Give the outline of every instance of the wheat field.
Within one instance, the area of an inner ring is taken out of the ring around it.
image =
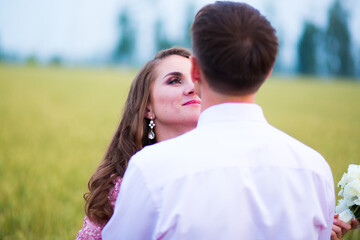
[[[77,232],[82,226],[84,201],[82,195],[87,191],[87,181],[97,166],[103,155],[121,116],[122,108],[131,82],[137,70],[121,69],[87,69],[52,67],[35,67],[0,65],[0,239],[74,239]],[[336,184],[351,163],[360,164],[360,84],[352,81],[273,76],[267,81],[258,94],[257,103],[261,105],[269,122],[320,152],[328,161],[332,169]],[[344,239],[360,239],[359,231],[352,231]]]

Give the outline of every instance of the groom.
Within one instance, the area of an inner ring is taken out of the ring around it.
[[[192,40],[194,56],[192,60],[192,77],[197,91],[202,97],[202,112],[196,129],[179,137],[147,147],[134,156],[131,160],[125,175],[113,216],[103,231],[103,239],[248,239],[323,239],[329,240],[332,226],[335,198],[332,174],[328,164],[319,153],[270,125],[264,117],[261,107],[254,103],[257,90],[271,73],[278,50],[278,41],[274,29],[264,16],[247,4],[230,2],[217,2],[204,7],[197,13],[192,28]]]

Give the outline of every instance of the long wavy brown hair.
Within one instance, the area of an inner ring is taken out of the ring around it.
[[[145,118],[145,112],[151,98],[151,88],[156,77],[156,66],[165,58],[172,55],[177,55],[189,58],[191,54],[187,49],[177,47],[163,50],[157,53],[155,57],[144,65],[132,82],[125,106],[122,118],[116,131],[100,164],[95,172],[91,177],[88,184],[89,191],[83,195],[86,202],[85,207],[85,212],[90,220],[99,224],[105,225],[113,214],[113,208],[108,198],[110,189],[114,186],[114,180],[119,177],[123,177],[131,156],[141,149],[145,146],[150,145],[156,142],[156,138],[152,140],[148,139],[149,129],[149,120]]]

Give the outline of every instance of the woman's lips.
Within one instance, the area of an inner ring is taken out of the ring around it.
[[[194,105],[192,104],[200,105],[201,103],[201,101],[199,100],[191,100],[189,101],[184,103],[183,106],[188,105]]]

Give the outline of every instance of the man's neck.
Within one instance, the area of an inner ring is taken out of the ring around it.
[[[200,69],[197,63],[196,58],[192,58],[193,64],[192,73],[192,77],[194,82],[195,88],[196,93],[200,96],[201,100],[201,112],[210,107],[214,105],[225,103],[255,103],[256,92],[244,95],[229,95],[220,93],[215,91],[209,86],[203,73]]]
[[[201,107],[201,111],[203,111],[209,107],[219,104],[224,103],[230,103],[228,102],[235,103],[255,103],[255,93],[250,94],[246,95],[237,96],[231,95],[226,95],[222,94],[212,91],[206,91],[206,94],[204,91],[201,97],[202,101]]]

